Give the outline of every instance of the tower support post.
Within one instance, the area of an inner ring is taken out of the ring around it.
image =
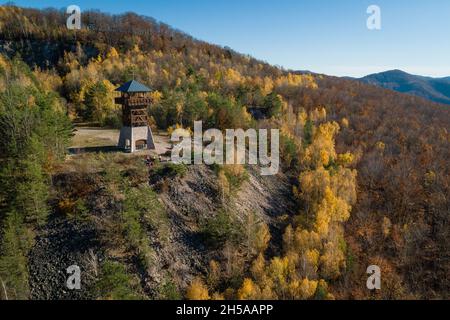
[[[149,126],[133,127],[125,127],[125,126],[121,128],[118,146],[122,149],[133,153],[139,150],[155,150],[155,143],[152,131]]]

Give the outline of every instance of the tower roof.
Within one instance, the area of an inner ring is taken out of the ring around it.
[[[124,84],[118,88],[117,87],[116,91],[126,93],[134,93],[151,92],[151,89],[144,85],[134,80],[133,80]]]

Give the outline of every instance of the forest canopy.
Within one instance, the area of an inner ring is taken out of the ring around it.
[[[377,264],[388,273],[383,279],[384,291],[376,298],[448,298],[450,265],[449,260],[450,154],[450,107],[350,80],[282,69],[231,50],[200,41],[155,20],[132,13],[115,16],[93,11],[82,14],[83,30],[67,32],[64,11],[24,9],[13,6],[0,6],[0,213],[1,231],[0,280],[13,290],[6,292],[11,298],[29,297],[27,258],[37,228],[46,223],[50,210],[48,200],[52,190],[53,167],[64,159],[72,131],[72,123],[93,122],[102,127],[119,127],[121,122],[118,106],[113,103],[117,86],[133,78],[152,88],[151,126],[164,130],[177,127],[191,128],[194,121],[202,120],[206,127],[227,128],[280,127],[283,170],[290,178],[297,214],[288,218],[281,240],[271,236],[269,226],[259,223],[250,231],[257,236],[239,251],[224,239],[242,240],[242,230],[221,216],[204,224],[212,230],[203,230],[229,259],[240,258],[243,262],[227,268],[216,261],[211,261],[207,271],[195,278],[185,292],[188,299],[263,299],[267,298],[296,299],[371,298],[363,285],[367,265]],[[124,222],[123,233],[144,266],[151,255],[143,235],[148,222],[141,226],[140,205],[126,202],[121,217]],[[216,170],[224,197],[232,194],[232,188],[245,181],[245,169],[235,167]],[[108,262],[101,271],[107,279],[128,279],[129,275],[121,265]],[[112,290],[120,297],[135,297],[134,288],[140,284],[119,282],[122,286]],[[115,191],[118,177],[107,170],[104,177]],[[163,286],[167,296],[178,296],[173,284],[169,281]],[[153,206],[155,197],[152,190],[131,191],[127,189],[123,193],[144,192]],[[263,119],[258,120],[250,113],[255,107],[263,113]],[[278,241],[279,252],[269,254],[272,241]],[[102,296],[109,283],[100,282],[98,290]],[[160,226],[164,216],[158,207],[157,215]],[[175,176],[185,171],[181,168],[171,168]],[[217,230],[217,225],[227,225],[226,230]],[[76,205],[60,207],[73,209]]]

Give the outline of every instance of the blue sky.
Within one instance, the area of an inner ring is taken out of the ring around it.
[[[401,69],[411,73],[432,76],[450,76],[450,0],[444,0],[135,0],[131,1],[91,0],[15,0],[16,5],[41,8],[50,7],[62,8],[72,4],[79,5],[82,10],[95,9],[111,13],[119,13],[130,11],[149,16],[186,32],[199,39],[224,46],[228,46],[239,52],[249,54],[257,58],[288,69],[305,70],[340,76],[359,76],[391,69]],[[377,4],[381,9],[382,29],[378,31],[367,30],[366,21],[369,16],[366,12],[368,5]]]

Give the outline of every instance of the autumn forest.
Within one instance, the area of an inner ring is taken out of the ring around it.
[[[83,13],[81,30],[67,31],[65,12],[53,9],[39,10],[1,5],[0,9],[0,299],[190,299],[194,300],[423,299],[448,299],[450,290],[449,222],[450,204],[450,106],[399,93],[353,80],[284,69],[222,47],[205,43],[155,20],[132,13],[114,16],[96,11]],[[193,129],[194,121],[202,120],[205,128],[280,128],[281,170],[276,177],[262,177],[254,167],[239,165],[192,166],[158,162],[149,174],[142,157],[113,152],[68,154],[78,128],[121,129],[122,112],[114,102],[117,87],[133,78],[152,89],[148,123],[154,132],[163,135],[177,128]],[[82,290],[67,294],[59,271],[77,262],[89,275]],[[382,290],[369,291],[366,286],[367,266],[378,265],[382,271]]]

